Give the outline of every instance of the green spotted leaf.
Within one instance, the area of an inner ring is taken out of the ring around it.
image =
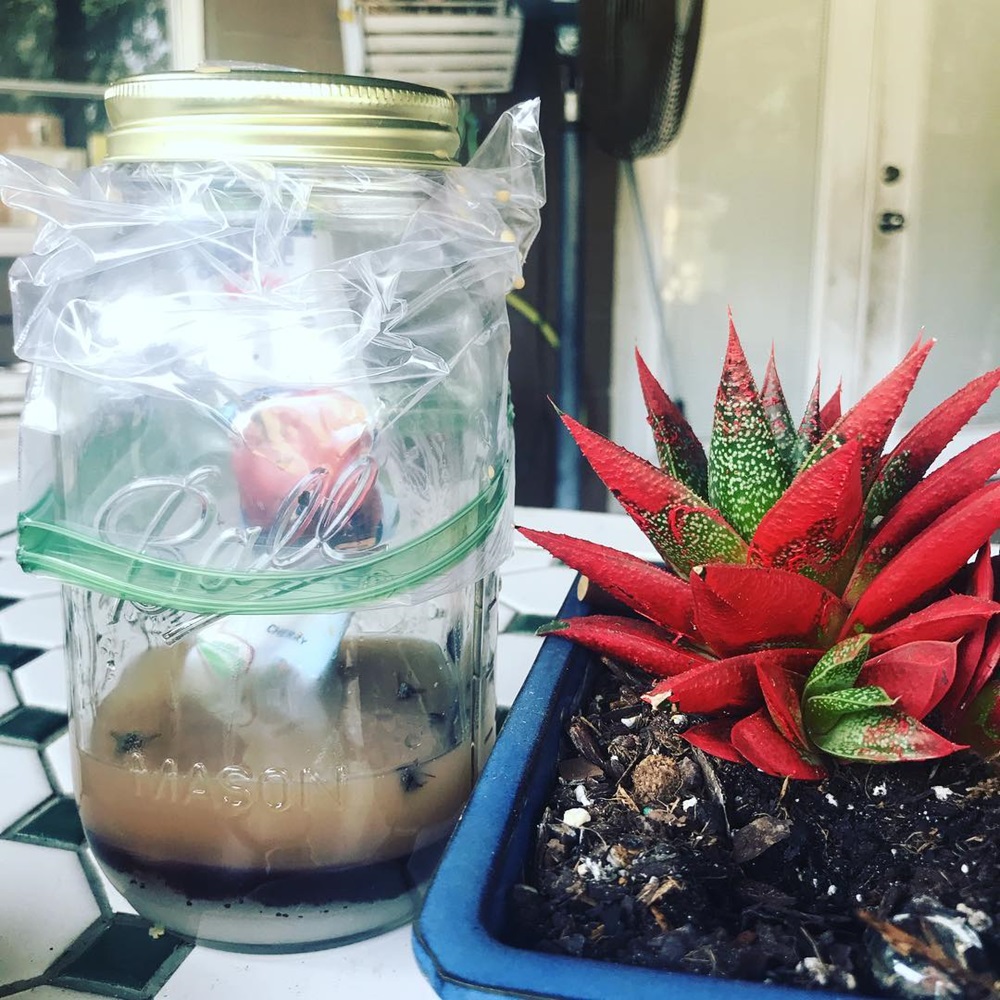
[[[687,577],[693,567],[716,562],[746,562],[748,547],[736,529],[681,481],[586,427],[565,413],[560,416],[592,468],[649,539],[660,554],[682,577]]]
[[[803,416],[797,431],[794,455],[796,468],[800,468],[822,438],[824,433],[821,422],[820,391],[820,374],[817,372]]]
[[[867,393],[827,431],[806,460],[806,466],[814,464],[831,451],[856,438],[861,444],[862,456],[862,480],[867,492],[881,467],[882,451],[914,385],[917,376],[934,342],[929,341],[914,345],[899,364]]]
[[[871,636],[862,634],[842,641],[827,651],[817,663],[809,675],[803,693],[804,700],[852,688],[867,658]]]
[[[707,459],[702,446],[678,406],[673,402],[653,375],[636,348],[635,355],[640,382],[660,466],[675,478],[682,482],[701,498],[707,497]]]
[[[810,737],[814,739],[832,730],[843,715],[868,709],[892,706],[896,700],[890,697],[882,688],[875,686],[856,687],[815,696],[806,699],[803,706],[803,718],[805,727]]]
[[[790,482],[791,474],[784,461],[731,319],[726,359],[717,393],[708,471],[709,501],[745,539],[750,539],[764,515],[776,502]]]
[[[840,758],[877,763],[889,763],[907,760],[920,760],[942,757],[965,748],[946,739],[905,713],[889,708],[874,708],[843,715],[828,732],[813,737],[814,741],[823,751]]]
[[[760,398],[771,427],[777,448],[789,476],[793,474],[798,464],[796,454],[797,436],[778,373],[775,360],[773,343],[760,393]]]
[[[967,741],[977,753],[986,758],[995,760],[1000,754],[1000,679],[994,679],[986,684],[969,707],[961,721],[958,733],[959,737]]]
[[[619,497],[621,504],[647,536],[657,550],[681,577],[687,577],[695,567],[718,563],[744,564],[747,557],[747,545],[716,512],[706,507],[680,504],[654,513],[640,510]]]
[[[868,497],[866,515],[869,529],[903,498],[921,479],[932,463],[958,432],[987,401],[1000,384],[1000,367],[975,378],[949,397],[919,421],[895,448],[880,469]]]
[[[883,519],[885,515],[917,482],[911,481],[911,457],[908,452],[895,452],[887,458],[870,490],[866,499],[865,514],[865,530],[871,532]]]

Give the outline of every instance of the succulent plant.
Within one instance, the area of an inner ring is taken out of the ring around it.
[[[760,391],[757,387],[731,320],[708,457],[686,420],[635,352],[659,468],[563,415],[562,419],[589,463],[656,548],[666,568],[587,540],[522,528],[523,533],[637,614],[596,614],[551,623],[540,631],[559,635],[657,677],[644,700],[708,719],[687,729],[686,740],[707,752],[781,776],[819,780],[832,759],[883,762],[937,758],[971,746],[986,755],[1000,752],[1000,565],[990,557],[990,536],[1000,528],[1000,482],[989,482],[1000,467],[1000,432],[985,438],[929,473],[942,450],[1000,386],[1000,367],[975,379],[932,410],[887,453],[885,444],[934,342],[918,340],[896,367],[843,415],[839,390],[821,407],[818,377],[798,428],[790,417],[772,353]]]

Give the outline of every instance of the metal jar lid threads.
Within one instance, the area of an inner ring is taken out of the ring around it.
[[[105,101],[112,130],[108,138],[108,159],[113,162],[162,161],[254,160],[303,163],[330,162],[440,167],[451,165],[459,144],[457,103],[445,91],[392,81],[281,70],[207,65],[196,70],[138,76],[117,82],[107,89]]]

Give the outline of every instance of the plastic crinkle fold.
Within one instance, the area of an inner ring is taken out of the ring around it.
[[[508,553],[513,464],[506,363],[510,340],[504,296],[520,277],[523,259],[538,230],[545,185],[536,100],[506,112],[467,166],[437,169],[345,165],[279,166],[263,163],[146,163],[102,165],[73,178],[28,160],[0,157],[0,194],[7,204],[36,213],[42,221],[33,253],[17,261],[11,271],[17,354],[33,365],[22,422],[22,508],[19,559],[26,568],[134,601],[212,614],[240,613],[255,599],[290,611],[424,600],[463,586],[495,569]]]

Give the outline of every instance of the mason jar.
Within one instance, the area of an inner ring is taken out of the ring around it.
[[[272,70],[215,68],[124,80],[108,90],[109,161],[75,182],[0,162],[0,183],[49,219],[35,252],[12,270],[18,354],[33,365],[22,422],[19,562],[63,581],[77,797],[88,841],[109,878],[141,915],[172,930],[224,948],[291,949],[363,937],[407,922],[494,739],[497,568],[510,550],[513,464],[505,300],[536,230],[543,193],[535,104],[509,111],[467,167],[457,166],[457,105],[443,92],[403,84]]]
[[[210,943],[276,947],[361,937],[408,922],[494,738],[495,575],[420,604],[395,610],[362,609],[331,614],[226,616],[176,637],[179,615],[81,588],[65,587],[76,791],[83,827],[95,857],[115,887],[150,921]]]

